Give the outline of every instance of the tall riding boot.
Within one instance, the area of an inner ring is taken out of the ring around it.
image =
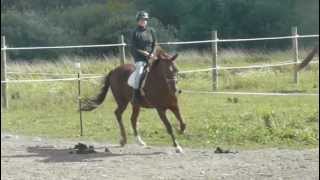
[[[140,102],[141,98],[140,90],[138,89],[136,90],[135,88],[133,91],[133,95],[132,100],[133,104],[138,104]]]

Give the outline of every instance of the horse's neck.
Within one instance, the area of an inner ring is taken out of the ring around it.
[[[162,89],[167,87],[166,82],[165,75],[162,74],[161,68],[159,64],[154,67],[151,66],[150,69],[150,71],[146,80],[146,85],[148,84],[150,88],[153,87],[157,87]]]
[[[152,79],[156,78],[156,79],[160,80],[164,79],[164,77],[161,73],[160,68],[159,66],[153,67],[151,66],[149,69],[149,74],[148,76],[150,80],[150,78]]]

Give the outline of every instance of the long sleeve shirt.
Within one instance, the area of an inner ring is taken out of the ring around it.
[[[141,49],[142,51],[146,51],[149,53],[153,53],[156,43],[156,38],[154,29],[148,27],[145,29],[141,27],[138,27],[133,31],[131,40],[132,42],[131,53],[133,57],[135,62],[142,61],[148,62],[148,57],[141,53]]]

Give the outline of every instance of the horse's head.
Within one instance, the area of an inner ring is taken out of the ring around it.
[[[167,84],[170,92],[173,95],[177,94],[175,93],[180,93],[177,88],[177,82],[178,69],[176,65],[175,61],[178,56],[178,54],[176,54],[172,56],[165,52],[162,48],[158,47],[157,48],[155,54],[155,61],[152,63],[160,69],[161,74],[166,81]]]

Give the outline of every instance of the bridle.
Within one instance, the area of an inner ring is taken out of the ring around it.
[[[178,81],[177,75],[177,71],[175,72],[174,73],[172,77],[168,77],[168,75],[165,80],[166,80],[167,86],[169,87],[170,91],[174,91],[174,93],[176,93],[178,89],[177,89],[176,85]],[[174,86],[174,88],[171,87]]]
[[[174,82],[176,83],[178,80],[176,76],[172,78],[166,78],[166,81],[167,83]]]

